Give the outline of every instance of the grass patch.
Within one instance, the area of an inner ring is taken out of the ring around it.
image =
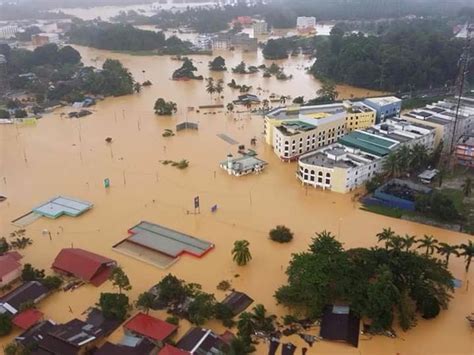
[[[160,162],[164,165],[170,165],[177,168],[181,170],[186,169],[189,165],[189,161],[183,159],[179,161],[167,160],[161,160]]]
[[[364,205],[364,207],[361,207],[361,211],[362,210],[382,215],[394,218],[396,218],[400,219],[406,211],[404,211],[400,209],[396,209],[388,207],[382,206],[373,205],[369,206],[370,205]]]

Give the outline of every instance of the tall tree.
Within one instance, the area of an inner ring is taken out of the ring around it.
[[[125,273],[121,267],[118,266],[113,269],[111,274],[109,278],[112,282],[113,286],[119,288],[119,293],[121,294],[123,290],[128,291],[132,289],[128,276]]]
[[[472,240],[469,240],[468,243],[464,243],[460,245],[460,249],[461,251],[460,256],[463,256],[465,259],[465,268],[466,272],[468,272],[472,259],[474,255],[474,244]]]
[[[383,228],[382,232],[377,233],[378,242],[384,242],[385,244],[385,248],[388,248],[388,243],[392,238],[396,236],[395,232],[389,227],[390,228]]]
[[[445,243],[441,242],[437,247],[437,251],[440,255],[445,256],[445,262],[448,267],[450,255],[452,254],[459,257],[458,246]]]
[[[464,196],[467,197],[471,195],[472,189],[472,179],[469,177],[467,177],[464,182],[462,186]]]
[[[150,309],[154,307],[155,301],[155,297],[152,293],[148,292],[144,292],[139,295],[137,300],[136,303],[136,307],[141,310],[148,314]]]
[[[211,98],[211,100],[213,95],[216,91],[216,88],[214,84],[214,79],[211,77],[210,77],[206,79],[206,92],[210,94]]]
[[[234,242],[234,246],[232,250],[233,260],[238,264],[236,265],[242,266],[246,265],[252,258],[249,248],[249,242],[246,240],[239,240]]]
[[[432,255],[434,251],[435,251],[437,246],[438,240],[436,239],[432,236],[424,235],[423,239],[418,240],[419,245],[418,248],[425,248],[425,256]]]
[[[413,245],[417,242],[416,237],[417,236],[411,236],[407,234],[406,234],[404,238],[403,237],[404,248],[405,246],[405,251],[408,252]]]

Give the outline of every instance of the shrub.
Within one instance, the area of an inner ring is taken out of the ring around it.
[[[293,234],[290,229],[282,225],[280,225],[270,231],[269,236],[271,240],[281,243],[286,243],[290,242],[293,238]]]
[[[166,318],[166,322],[167,322],[174,325],[179,325],[180,319],[178,317],[174,316],[170,316]]]
[[[5,314],[0,314],[0,336],[4,336],[10,334],[10,333],[12,330],[12,324],[11,320],[9,316]]]
[[[422,317],[426,319],[430,319],[434,318],[439,314],[440,310],[440,305],[438,301],[435,297],[428,297],[424,299],[423,300],[421,306]]]

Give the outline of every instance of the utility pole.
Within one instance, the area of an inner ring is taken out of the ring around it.
[[[474,25],[468,24],[467,23],[466,28],[467,34],[466,43],[462,54],[459,61],[459,72],[456,81],[455,85],[455,89],[457,92],[457,101],[454,120],[453,129],[449,153],[449,162],[452,167],[454,167],[455,161],[455,150],[457,142],[457,132],[459,116],[459,113],[461,105],[461,100],[464,90],[465,81],[468,74],[470,61],[471,41],[471,35],[474,28]]]

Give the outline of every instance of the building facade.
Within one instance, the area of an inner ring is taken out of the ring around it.
[[[368,98],[364,100],[365,104],[376,110],[376,116],[377,114],[376,121],[377,123],[381,122],[386,119],[399,116],[401,111],[401,106],[402,100],[393,96],[388,97],[382,97]]]
[[[262,20],[255,20],[253,24],[253,30],[254,36],[259,36],[263,35],[268,34],[268,25],[266,21]]]
[[[376,174],[382,171],[385,158],[392,152],[403,146],[412,146],[416,144],[423,144],[429,151],[434,148],[435,136],[435,130],[431,127],[413,124],[400,119],[391,119],[365,130],[356,130],[344,136],[336,143],[301,156],[298,162],[297,178],[304,184],[341,193],[347,193],[363,185]]]
[[[471,168],[474,168],[474,135],[463,138],[459,144],[457,144],[455,152],[456,159],[458,164]]]
[[[348,132],[358,128],[366,128],[371,126],[375,121],[375,111],[369,107],[360,102],[353,103],[349,101],[341,103],[325,105],[307,106],[303,107],[297,106],[291,106],[276,109],[268,113],[265,119],[265,137],[267,144],[272,146],[276,155],[283,161],[291,161],[296,160],[301,155],[311,151],[336,142]]]
[[[297,21],[296,26],[297,30],[301,32],[314,31],[316,30],[316,19],[315,17],[311,17],[299,16],[301,17],[297,17]]]

